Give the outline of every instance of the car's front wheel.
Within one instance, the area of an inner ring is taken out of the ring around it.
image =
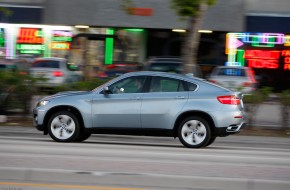
[[[185,119],[181,123],[178,130],[178,136],[180,141],[185,147],[194,148],[199,148],[203,147],[207,145],[211,138],[211,133],[210,128],[208,124],[203,118],[197,116],[193,116]]]
[[[66,111],[61,111],[52,115],[48,123],[48,131],[51,138],[58,142],[71,142],[75,140],[78,136],[80,131],[80,127],[79,122],[76,116],[70,112]]]

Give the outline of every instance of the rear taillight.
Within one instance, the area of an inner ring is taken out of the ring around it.
[[[251,87],[252,85],[252,83],[250,82],[244,82],[243,85],[245,87]]]
[[[240,99],[233,95],[228,95],[226,96],[218,96],[217,98],[219,102],[223,104],[238,105],[240,104]]]
[[[58,77],[60,77],[64,75],[62,71],[53,71],[53,76]]]

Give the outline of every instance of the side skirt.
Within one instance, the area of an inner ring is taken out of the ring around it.
[[[141,129],[123,128],[117,128],[119,129],[113,128],[94,128],[90,129],[87,129],[85,130],[93,134],[111,134],[122,135],[126,135],[145,136],[158,136],[173,137],[174,135],[173,130],[165,129]]]

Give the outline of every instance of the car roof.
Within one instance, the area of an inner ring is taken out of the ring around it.
[[[120,75],[125,77],[128,76],[145,76],[143,75],[152,76],[161,76],[168,77],[181,78],[185,80],[193,80],[191,79],[204,80],[197,77],[186,75],[174,73],[167,72],[151,71],[135,71],[133,72],[126,73],[122,75]]]

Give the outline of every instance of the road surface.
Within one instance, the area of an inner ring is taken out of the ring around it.
[[[104,135],[94,135],[83,143],[56,143],[33,128],[23,127],[0,127],[0,190],[13,190],[89,189],[118,190],[214,190],[290,190],[290,138],[268,137],[255,137],[235,135],[218,139],[212,146],[202,149],[185,149],[177,139],[169,138]]]

